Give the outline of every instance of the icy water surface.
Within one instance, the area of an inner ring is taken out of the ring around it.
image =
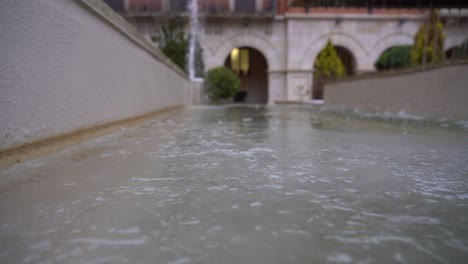
[[[135,127],[126,128],[47,157],[14,166],[0,171],[0,263],[165,263],[170,264],[205,263],[468,263],[468,132],[452,129],[354,120],[322,115],[306,108],[290,106],[262,107],[231,107],[196,107],[170,113]]]

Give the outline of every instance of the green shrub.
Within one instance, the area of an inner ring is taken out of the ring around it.
[[[239,77],[227,68],[223,67],[218,67],[212,69],[208,71],[205,79],[205,88],[210,99],[215,101],[223,99],[228,99],[234,96],[239,89],[240,81]]]
[[[375,64],[375,67],[379,70],[383,70],[395,68],[407,67],[411,65],[410,54],[411,54],[412,46],[395,46],[385,51],[379,58]]]
[[[342,77],[346,75],[346,71],[344,66],[333,45],[331,40],[329,39],[327,43],[325,48],[319,54],[315,64],[315,72],[316,76],[320,77],[331,78],[337,78]]]
[[[173,62],[182,70],[186,73],[188,73],[188,53],[190,36],[186,34],[185,30],[184,30],[186,23],[179,19],[172,18],[160,27],[157,36],[152,37],[152,41],[158,43],[160,50]],[[202,77],[204,72],[203,50],[198,40],[195,41],[195,77]]]
[[[411,64],[416,65],[426,63],[437,63],[442,61],[444,57],[444,50],[443,52],[445,37],[443,33],[443,26],[440,20],[439,14],[437,10],[432,10],[430,14],[429,21],[423,24],[418,31],[415,36],[414,44],[413,48],[411,52]]]

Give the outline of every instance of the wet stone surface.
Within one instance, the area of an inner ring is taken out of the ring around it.
[[[466,263],[468,256],[468,139],[466,131],[442,128],[371,122],[327,116],[303,107],[285,106],[267,107],[195,107],[170,113],[135,127],[130,127],[79,145],[53,155],[14,166],[0,171],[0,263],[164,263],[173,264],[196,263]]]

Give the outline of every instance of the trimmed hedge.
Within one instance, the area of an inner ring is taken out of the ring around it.
[[[384,70],[411,66],[411,54],[412,46],[396,46],[386,50],[379,58],[375,64],[375,68],[379,70]]]
[[[233,72],[229,69],[225,67],[218,67],[212,69],[207,72],[205,80],[205,88],[210,99],[214,101],[228,99],[234,96],[238,91],[240,84],[240,80],[238,76]]]

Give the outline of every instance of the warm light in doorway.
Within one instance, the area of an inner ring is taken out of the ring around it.
[[[239,54],[240,53],[238,48],[236,48],[231,51],[231,68],[237,75],[240,71]]]
[[[247,75],[250,67],[250,60],[249,51],[247,48],[243,48],[239,49],[240,48],[234,48],[231,52],[230,56],[231,64],[231,69],[237,74],[244,73],[242,74]]]

